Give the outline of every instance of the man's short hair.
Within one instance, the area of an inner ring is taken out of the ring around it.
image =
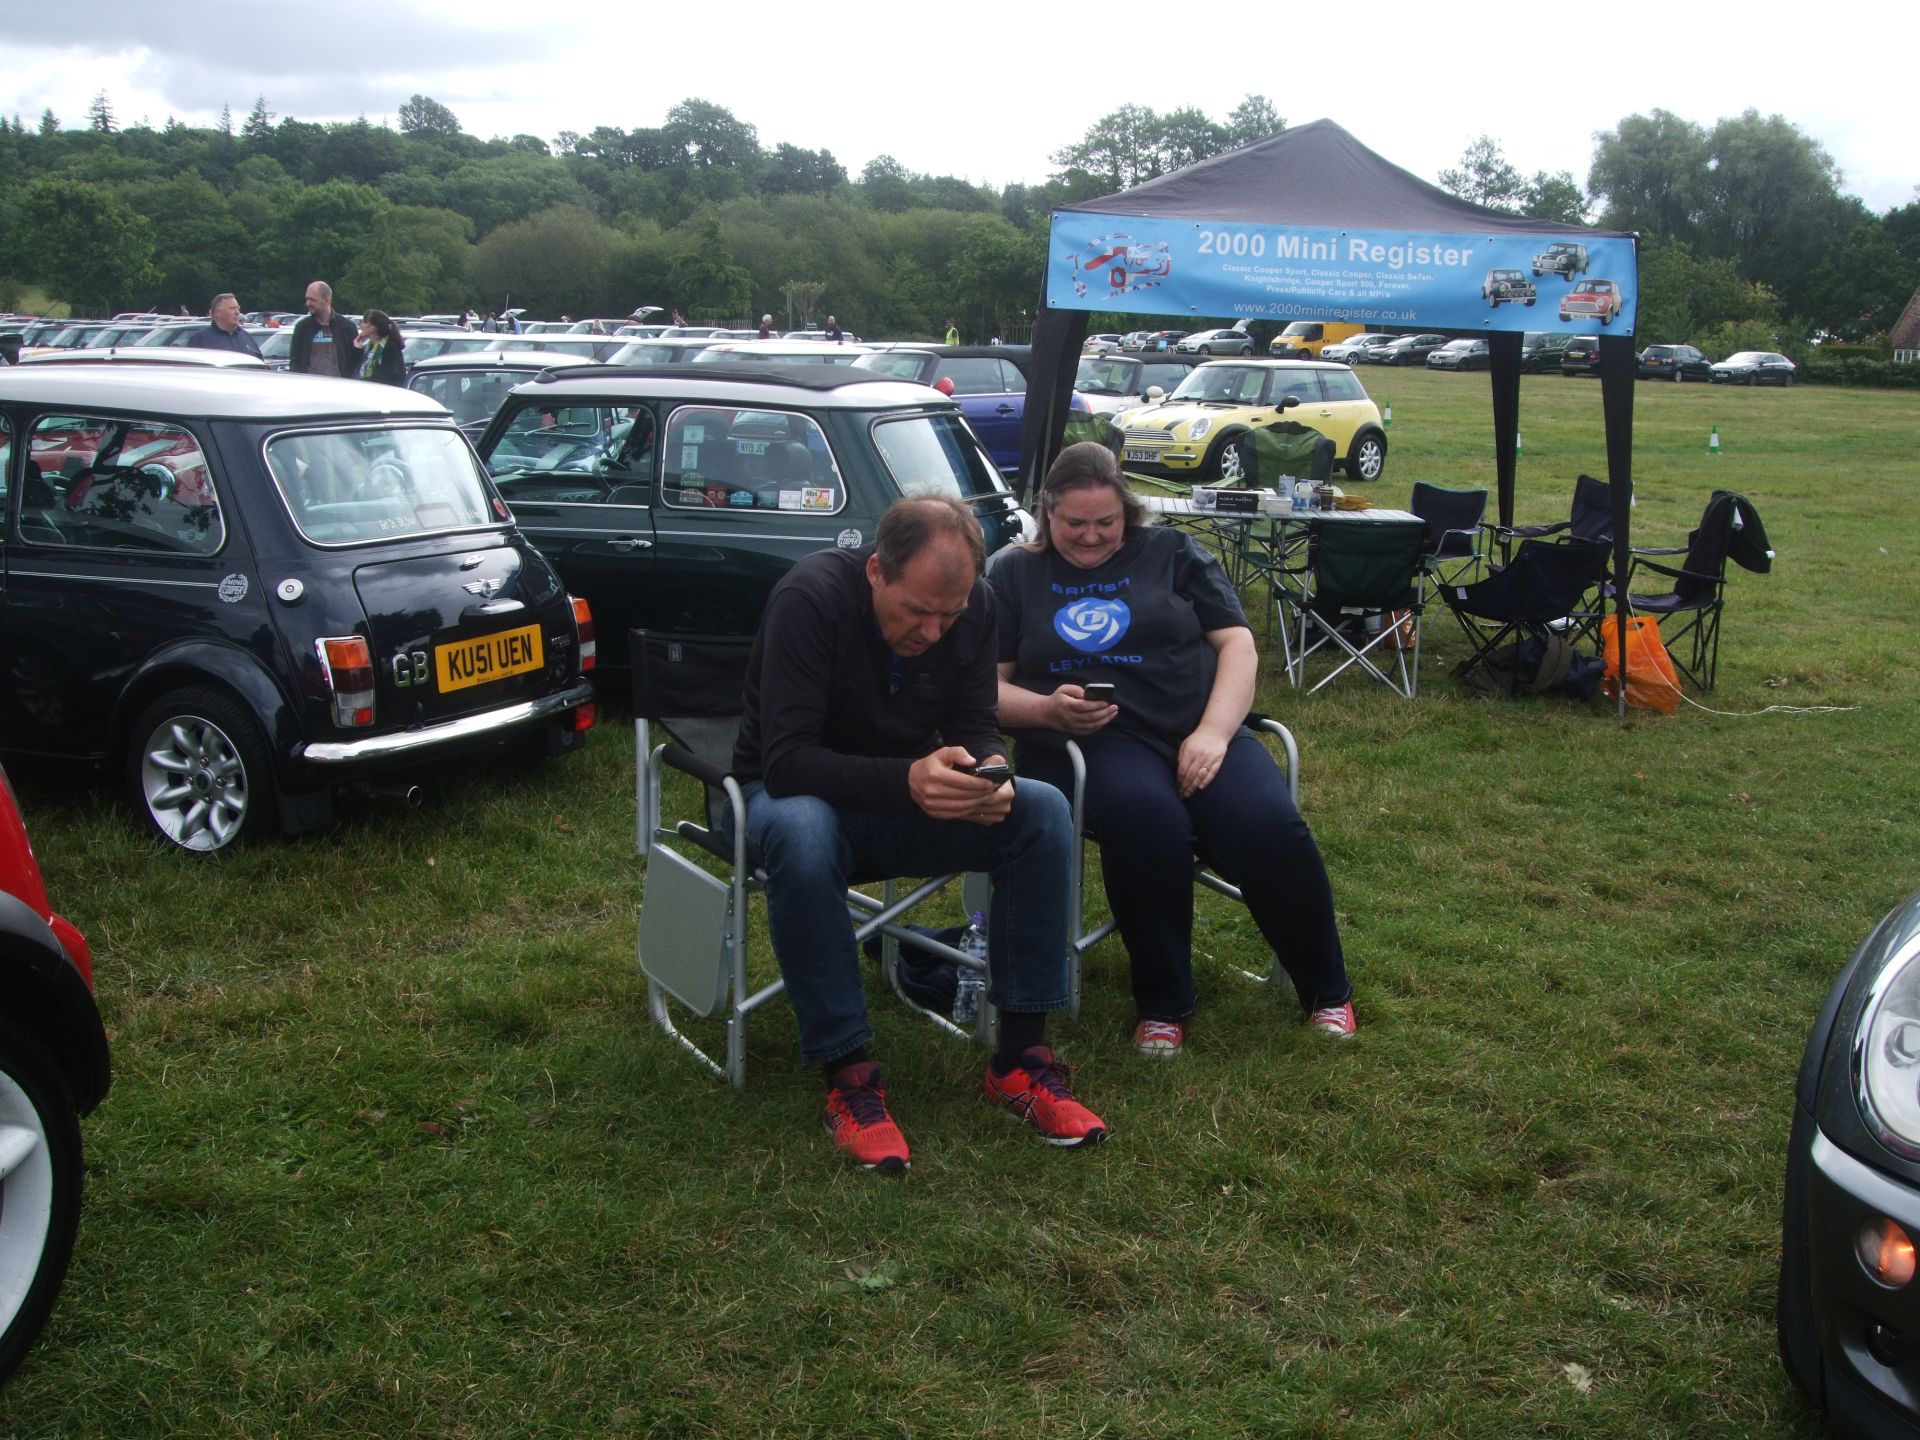
[[[317,290],[321,299],[331,302],[333,294],[330,284],[324,281],[317,280],[310,283],[307,289],[312,290]]]
[[[965,545],[977,578],[984,570],[986,562],[985,539],[979,522],[966,502],[947,496],[928,495],[908,497],[895,502],[883,516],[877,529],[875,554],[882,575],[890,583],[897,580],[914,557],[939,537],[952,536]]]

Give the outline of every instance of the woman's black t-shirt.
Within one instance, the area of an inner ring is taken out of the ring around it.
[[[1119,711],[1112,728],[1146,741],[1171,758],[1199,721],[1210,695],[1216,668],[1216,654],[1205,638],[1207,632],[1248,624],[1237,597],[1217,560],[1183,532],[1159,526],[1135,533],[1106,563],[1091,569],[1078,568],[1057,554],[1010,547],[996,554],[986,576],[998,602],[998,661],[1016,663],[1013,684],[1046,695],[1063,683],[1114,683]]]

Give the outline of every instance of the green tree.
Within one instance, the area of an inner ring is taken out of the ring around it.
[[[668,110],[663,131],[668,144],[699,169],[728,168],[750,174],[758,168],[761,156],[755,127],[739,120],[722,106],[701,99],[686,99]]]
[[[882,154],[869,161],[862,171],[860,187],[864,200],[871,209],[895,214],[913,207],[914,202],[909,173],[893,156]]]
[[[1089,175],[1115,192],[1159,175],[1164,126],[1152,109],[1127,103],[1095,122],[1079,142],[1055,152],[1051,158],[1063,177],[1078,174]]]
[[[1169,113],[1161,120],[1159,146],[1156,162],[1161,173],[1167,173],[1231,148],[1227,129],[1210,120],[1204,113],[1193,107],[1185,107]]]
[[[1859,221],[1841,243],[1831,248],[1811,277],[1808,289],[1810,313],[1818,317],[1821,327],[1843,341],[1879,340],[1893,325],[1920,283],[1920,265],[1903,254],[1888,221],[1869,215]]]
[[[43,110],[38,125],[39,134],[43,137],[50,137],[58,133],[61,127],[61,122],[49,106]]]
[[[117,128],[107,92],[103,89],[97,92],[89,107],[89,129],[97,133],[112,134]]]
[[[563,206],[502,226],[482,239],[473,252],[468,269],[474,290],[484,298],[479,308],[496,309],[512,304],[526,307],[538,314],[604,315],[615,303],[611,281],[622,238],[590,210],[576,206]]]
[[[313,279],[324,279],[341,289],[339,280],[365,244],[376,216],[389,207],[386,197],[372,187],[331,180],[320,185],[293,188],[277,199],[272,225],[261,245],[269,268],[262,280],[272,294],[298,294]],[[342,296],[342,304],[351,308],[359,303]]]
[[[449,210],[397,205],[375,216],[367,241],[343,275],[342,287],[366,303],[400,313],[447,309],[464,304],[469,284],[467,274],[473,228],[469,220]]]
[[[415,138],[428,139],[443,139],[461,134],[461,125],[453,111],[443,104],[425,95],[415,94],[399,108],[398,117],[401,133]]]
[[[1602,205],[1600,222],[1605,228],[1638,231],[1651,240],[1693,242],[1706,200],[1705,188],[1710,156],[1707,134],[1698,126],[1658,108],[1649,116],[1633,115],[1622,120],[1615,132],[1599,134],[1587,184],[1588,194]]]
[[[1729,326],[1757,325],[1771,334],[1780,322],[1780,300],[1764,286],[1750,282],[1730,260],[1697,256],[1686,243],[1649,241],[1642,246],[1639,264],[1636,338],[1649,343],[1694,343],[1710,349],[1704,338]]]
[[[1812,315],[1812,279],[1826,257],[1866,215],[1863,208],[1839,195],[1837,170],[1826,150],[1784,119],[1752,111],[1718,122],[1708,137],[1709,165],[1702,186],[1706,202],[1698,227],[1700,251],[1738,261],[1747,275],[1777,291],[1790,314]]]
[[[36,281],[75,307],[109,311],[154,281],[153,252],[147,228],[134,211],[102,187],[60,178],[42,177],[29,183],[21,194],[0,268]]]
[[[1505,157],[1499,144],[1483,133],[1462,154],[1459,168],[1441,171],[1438,184],[1455,195],[1481,205],[1500,209],[1517,210],[1525,189],[1525,182],[1518,171]]]
[[[1524,186],[1521,204],[1521,213],[1531,218],[1572,225],[1588,224],[1585,192],[1570,172],[1562,171],[1551,174],[1542,171],[1536,173]]]
[[[264,146],[272,139],[275,117],[268,107],[264,96],[258,96],[241,129],[241,138],[253,146]]]
[[[746,269],[735,264],[725,245],[717,219],[709,215],[699,225],[695,245],[672,258],[669,276],[674,303],[687,312],[711,316],[742,317],[750,311],[753,301],[753,277]]]
[[[1277,112],[1268,98],[1259,94],[1249,94],[1228,116],[1226,127],[1226,145],[1234,148],[1281,133],[1286,129],[1286,121]]]
[[[122,196],[146,220],[154,249],[155,275],[150,292],[141,297],[155,308],[173,309],[182,305],[195,314],[204,313],[212,295],[225,290],[245,291],[254,282],[254,247],[246,230],[235,220],[229,200],[197,173],[185,170],[162,181],[148,181],[126,187]]]

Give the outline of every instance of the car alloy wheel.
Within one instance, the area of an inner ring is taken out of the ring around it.
[[[1351,478],[1357,482],[1369,482],[1377,479],[1383,474],[1386,451],[1386,439],[1379,431],[1366,431],[1356,437],[1346,463]]]
[[[81,1209],[80,1135],[76,1106],[60,1071],[39,1043],[8,1020],[0,1019],[0,1379],[10,1373],[19,1363],[52,1310],[72,1253]]]
[[[204,854],[216,852],[239,840],[252,839],[266,828],[275,807],[267,750],[251,714],[225,692],[208,686],[171,694],[147,709],[133,728],[136,748],[129,758],[130,785],[134,802],[160,836],[183,850]]]

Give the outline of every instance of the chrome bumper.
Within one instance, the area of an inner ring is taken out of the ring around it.
[[[425,727],[352,741],[311,743],[297,748],[295,758],[316,764],[331,765],[386,758],[478,738],[544,720],[594,700],[592,681],[583,678],[564,692]]]

